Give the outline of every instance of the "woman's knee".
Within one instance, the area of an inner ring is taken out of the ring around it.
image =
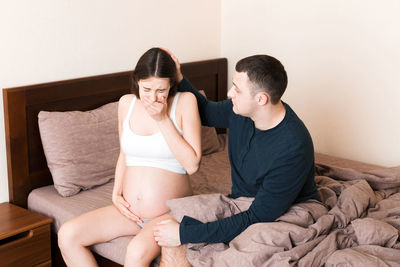
[[[79,239],[80,233],[80,226],[79,224],[74,222],[75,221],[68,221],[62,225],[59,230],[57,236],[58,234],[58,245],[61,249],[76,245],[79,245],[80,241]]]
[[[128,246],[127,249],[125,259],[126,262],[141,262],[144,260],[145,256],[145,252],[143,251],[143,247],[140,247],[138,243],[137,245],[137,242],[131,241]]]
[[[145,244],[139,242],[135,242],[135,240],[132,240],[129,244],[127,248],[125,259],[125,263],[127,267],[131,264],[128,263],[133,263],[140,264],[138,263],[145,264],[150,264],[153,259],[149,254],[150,254],[147,247],[146,248]]]

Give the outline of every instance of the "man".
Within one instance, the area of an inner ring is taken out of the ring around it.
[[[288,210],[292,204],[310,199],[318,199],[317,190],[314,179],[314,153],[312,140],[308,130],[289,105],[280,100],[287,86],[287,76],[283,65],[275,58],[265,55],[255,55],[240,60],[236,66],[236,71],[233,77],[233,86],[228,92],[229,99],[221,102],[208,101],[181,75],[179,62],[175,59],[179,75],[179,91],[190,91],[196,96],[203,125],[229,128],[229,141],[228,145],[231,168],[232,190],[231,198],[246,197],[255,197],[248,210],[239,213],[230,217],[212,222],[204,223],[185,215],[180,224],[171,219],[161,222],[154,230],[155,239],[159,245],[169,247],[189,243],[210,243],[229,242],[252,224],[260,222],[272,222]]]

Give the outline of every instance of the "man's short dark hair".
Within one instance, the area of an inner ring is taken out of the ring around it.
[[[242,59],[237,63],[235,68],[237,72],[246,72],[249,79],[253,84],[253,95],[261,91],[266,92],[270,96],[270,100],[272,104],[277,104],[285,91],[288,81],[286,72],[283,66],[280,61],[273,57],[266,55],[254,55]]]

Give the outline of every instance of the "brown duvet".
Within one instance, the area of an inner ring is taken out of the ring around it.
[[[363,172],[321,164],[317,164],[316,173],[316,180],[322,202],[312,200],[307,202],[294,205],[283,215],[274,222],[270,223],[260,223],[252,225],[228,244],[189,244],[186,253],[189,260],[193,266],[361,266],[400,266],[400,243],[399,239],[400,219],[400,168],[385,168]],[[185,214],[206,222],[226,217],[247,209],[251,203],[251,198],[228,199],[223,194],[209,194],[173,200],[167,202],[176,218],[179,222]]]

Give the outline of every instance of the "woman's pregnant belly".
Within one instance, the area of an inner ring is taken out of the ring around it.
[[[170,199],[187,196],[192,194],[188,175],[175,173],[157,168],[149,167],[144,167],[130,166],[126,168],[123,180],[123,195],[125,199],[130,205],[131,210],[141,218],[146,219],[154,218],[163,214],[169,211],[169,210],[165,202]]]

